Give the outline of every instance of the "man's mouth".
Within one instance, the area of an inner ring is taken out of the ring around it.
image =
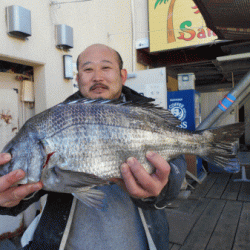
[[[107,86],[103,84],[97,83],[99,84],[94,84],[90,89],[90,91],[100,90],[99,89],[101,90],[104,89],[109,89],[108,86]]]

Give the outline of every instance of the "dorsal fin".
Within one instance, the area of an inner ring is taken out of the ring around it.
[[[167,121],[168,125],[175,126],[181,125],[181,121],[173,115],[170,111],[159,106],[151,102],[143,100],[134,102],[132,101],[123,101],[115,99],[114,100],[104,99],[94,99],[83,98],[76,100],[72,101],[64,102],[58,105],[64,105],[81,104],[79,103],[86,104],[95,103],[100,104],[119,105],[126,106],[137,107],[141,108],[158,116]]]

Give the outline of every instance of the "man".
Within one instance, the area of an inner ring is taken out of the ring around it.
[[[141,249],[145,250],[149,248],[151,237],[158,249],[168,249],[168,227],[164,210],[156,210],[165,207],[167,202],[177,196],[186,171],[185,161],[181,158],[175,160],[169,165],[161,156],[154,152],[147,152],[146,157],[156,169],[155,174],[149,175],[136,159],[131,156],[121,167],[123,181],[113,179],[118,185],[100,187],[106,194],[106,201],[103,209],[98,210],[89,208],[77,200],[72,201],[72,196],[67,194],[61,194],[49,192],[47,202],[39,223],[34,234],[33,239],[25,249],[60,249],[76,249]],[[107,46],[100,44],[96,44],[89,47],[79,55],[77,62],[78,72],[77,79],[80,90],[65,101],[75,100],[84,97],[94,99],[98,98],[111,99],[118,99],[135,102],[139,100],[152,101],[152,99],[147,98],[124,86],[127,78],[127,72],[122,66],[122,60],[118,52]],[[24,177],[24,171],[18,170],[0,178],[0,213],[15,215],[27,208],[31,203],[36,201],[47,192],[41,190],[30,198],[23,199],[28,195],[42,188],[42,183],[29,184],[18,187],[11,187],[15,182]],[[137,207],[143,208],[138,211]]]

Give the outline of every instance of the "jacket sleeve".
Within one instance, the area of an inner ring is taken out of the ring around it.
[[[145,209],[161,209],[165,207],[169,202],[175,199],[178,195],[186,173],[187,165],[184,156],[181,156],[169,162],[169,163],[171,167],[170,175],[169,176],[169,180],[166,186],[164,187],[159,196],[155,197],[152,197],[144,199],[136,199],[132,198],[132,199],[137,206],[142,208]]]
[[[0,215],[5,215],[16,216],[25,210],[32,204],[36,202],[44,195],[48,193],[49,192],[43,191],[45,190],[41,190],[35,193],[34,193],[27,197],[23,200],[17,205],[13,207],[8,208],[0,206]]]

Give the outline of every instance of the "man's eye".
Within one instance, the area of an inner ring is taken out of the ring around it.
[[[85,68],[84,71],[91,71],[93,69],[89,68]]]

